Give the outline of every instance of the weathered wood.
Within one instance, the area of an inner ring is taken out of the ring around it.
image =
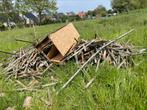
[[[85,89],[89,88],[90,86],[96,78],[96,76],[93,78],[86,84]]]
[[[67,56],[67,60],[68,60],[79,53],[87,47],[92,43],[95,41],[93,39],[92,41],[87,44],[88,45],[83,45],[83,47],[77,51],[72,55],[68,57]]]
[[[101,47],[100,47],[98,51],[94,54],[82,65],[70,79],[61,87],[57,93],[58,95],[60,91],[61,92],[64,88],[66,88],[69,83],[76,77],[79,73],[91,60],[103,49],[113,43],[121,39],[130,33],[134,31],[134,29],[131,30],[127,32],[115,39],[107,43]]]
[[[133,62],[131,58],[128,56],[132,56],[135,51],[134,50],[135,50],[132,45],[131,47],[125,44],[123,45],[115,42],[104,40],[93,39],[92,41],[82,40],[77,42],[76,46],[75,46],[69,50],[69,52],[64,57],[62,61],[65,65],[66,62],[65,61],[73,60],[78,64],[82,64],[86,63],[87,60],[89,62],[82,68],[86,67],[87,64],[90,63],[90,65],[97,65],[96,70],[97,71],[99,66],[103,61],[107,61],[117,67],[123,68],[129,66]],[[30,46],[30,44],[27,48],[23,48],[16,52],[16,55],[12,55],[12,57],[8,58],[7,61],[8,61],[5,67],[5,69],[7,73],[10,77],[13,76],[16,78],[21,78],[30,77],[41,78],[41,77],[47,70],[51,70],[49,71],[53,72],[55,71],[50,68],[55,65],[54,64],[47,56],[50,50],[53,43],[51,41],[47,35],[47,39],[45,39],[36,46]],[[112,42],[111,44],[107,46],[107,45],[105,44]],[[137,53],[140,52],[139,50],[135,52]],[[97,53],[94,57],[93,55],[97,52]],[[107,47],[101,48],[104,46],[106,46]],[[122,65],[123,60],[125,61]],[[90,57],[93,56],[93,58]]]

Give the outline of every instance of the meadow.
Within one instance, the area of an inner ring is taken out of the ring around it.
[[[52,75],[58,79],[58,84],[54,86],[48,87],[34,92],[30,91],[25,91],[21,92],[15,91],[18,87],[16,80],[19,80],[25,84],[28,84],[32,78],[24,79],[14,79],[16,78],[7,79],[6,73],[4,71],[2,67],[0,70],[0,94],[2,93],[6,94],[4,96],[0,96],[0,110],[4,110],[8,107],[15,107],[16,110],[22,110],[23,102],[26,96],[31,96],[32,100],[30,110],[49,110],[47,109],[56,110],[147,110],[147,55],[139,55],[134,58],[135,63],[134,67],[132,67],[125,69],[118,69],[113,66],[108,64],[105,62],[101,64],[97,72],[95,72],[95,66],[89,66],[85,69],[73,80],[71,84],[58,95],[55,94],[59,89],[76,71],[80,67],[73,62],[69,62],[64,66],[57,66],[53,68],[54,72],[46,72],[42,78],[38,79],[39,83],[44,84],[51,82],[50,76]],[[129,41],[129,43],[135,46],[141,46],[147,48],[147,10],[145,9],[143,10],[138,10],[128,13],[119,15],[104,19],[86,20],[84,21],[74,22],[74,24],[81,35],[80,38],[89,40],[94,38],[96,34],[104,39],[111,40],[133,28],[135,29],[135,32],[126,37],[122,40],[118,41],[121,43]],[[34,28],[15,29],[7,31],[0,32],[0,50],[11,52],[18,50],[23,47],[29,45],[25,43],[15,41],[16,38],[21,39],[28,40],[33,42],[37,39],[43,38],[49,33],[54,31],[65,24],[53,24],[42,26],[38,26]],[[97,77],[93,84],[87,89],[84,88],[87,82],[96,75]],[[4,63],[4,59],[10,56],[0,53],[0,64]],[[42,98],[49,101],[51,104],[47,105],[41,100]]]

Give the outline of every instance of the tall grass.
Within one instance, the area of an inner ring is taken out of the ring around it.
[[[1,68],[0,81],[0,93],[5,93],[5,97],[0,97],[0,108],[1,110],[5,109],[9,106],[14,106],[18,110],[22,110],[23,102],[26,96],[32,96],[33,98],[31,110],[49,110],[47,109],[58,110],[103,110],[107,109],[112,110],[147,110],[147,56],[137,56],[135,60],[136,64],[133,68],[123,69],[118,70],[114,67],[110,65],[105,62],[100,66],[97,72],[95,72],[95,66],[91,66],[89,65],[87,69],[83,70],[65,90],[57,96],[55,95],[56,91],[60,88],[77,69],[79,67],[73,62],[68,62],[67,66],[54,67],[54,72],[46,72],[42,79],[38,79],[41,84],[45,84],[51,82],[50,75],[54,75],[58,80],[59,83],[55,86],[41,89],[36,92],[16,92],[15,90],[18,86],[15,81],[17,79],[12,79],[6,80],[5,72]],[[93,39],[95,34],[99,35],[101,38],[110,40],[123,33],[133,28],[137,31],[130,35],[120,42],[125,42],[129,40],[131,44],[138,46],[143,46],[147,47],[147,15],[146,10],[119,15],[103,20],[90,20],[75,22],[74,23],[80,34],[81,38],[88,39]],[[0,50],[9,51],[13,51],[28,45],[28,44],[23,43],[15,41],[15,38],[23,39],[33,41],[36,37],[34,37],[34,30],[31,28],[26,28],[24,29],[16,29],[0,33]],[[39,38],[44,38],[48,33],[54,31],[65,24],[55,24],[51,25],[36,27],[35,26],[37,38]],[[95,82],[87,89],[83,88],[92,77],[97,76]],[[40,100],[42,98],[51,102],[50,107]],[[31,79],[21,79],[22,83],[28,84]],[[1,59],[9,57],[3,54],[0,54]],[[51,96],[48,100],[48,92],[49,92]]]

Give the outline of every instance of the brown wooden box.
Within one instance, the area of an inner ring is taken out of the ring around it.
[[[63,59],[66,54],[70,52],[71,48],[73,48],[77,43],[77,41],[79,37],[80,36],[78,32],[72,23],[69,23],[69,24],[65,26],[53,33],[52,33],[49,35],[41,42],[36,46],[39,51],[43,51],[45,46],[46,45],[50,45],[50,41],[52,44],[52,45],[50,49],[49,49],[47,53],[45,53],[46,55],[50,60],[51,61],[57,63],[58,63]]]

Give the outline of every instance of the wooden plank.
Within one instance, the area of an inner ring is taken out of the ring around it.
[[[79,37],[80,36],[78,32],[72,23],[71,23],[66,26],[57,31],[57,32],[50,34],[50,36],[49,36],[51,40],[56,47],[62,55],[63,56],[65,56],[67,53],[71,48],[74,44],[76,44]]]
[[[58,54],[54,57],[51,59],[51,62],[57,63],[61,63],[59,62],[64,58],[60,53]]]

